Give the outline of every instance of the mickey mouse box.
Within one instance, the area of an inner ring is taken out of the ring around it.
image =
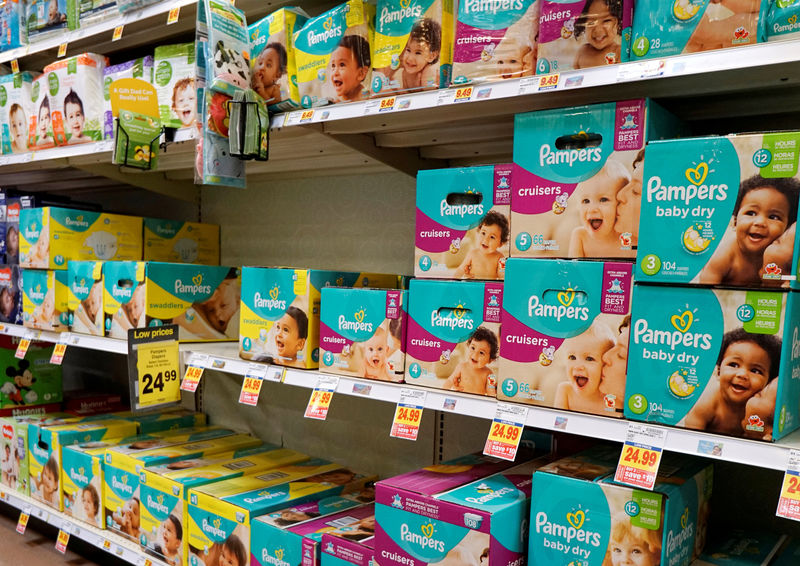
[[[19,338],[0,335],[0,409],[21,408],[49,403],[60,403],[62,399],[62,375],[61,366],[49,364],[54,345],[41,342],[31,342],[24,360],[19,360],[14,356]]]

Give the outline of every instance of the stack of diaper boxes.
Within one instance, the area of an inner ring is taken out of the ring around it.
[[[795,289],[799,246],[795,226],[798,212],[800,132],[685,139],[652,143],[648,148],[642,184],[641,226],[631,329],[629,376],[624,413],[627,418],[767,441],[778,440],[800,426],[797,337],[800,323],[800,301]]]

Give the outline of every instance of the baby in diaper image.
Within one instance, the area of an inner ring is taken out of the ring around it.
[[[113,528],[133,540],[138,541],[140,530],[140,500],[136,497],[132,497],[126,501],[121,510],[112,513],[110,509],[107,509],[107,514],[114,526]]]
[[[291,305],[286,310],[285,314],[273,324],[271,330],[261,329],[259,342],[266,353],[279,359],[282,365],[301,368],[305,368],[305,362],[301,354],[305,346],[308,335],[308,316],[304,310],[295,305]]]
[[[122,337],[127,335],[127,330],[134,328],[145,327],[145,288],[144,284],[139,284],[133,292],[130,301],[121,305],[121,308],[112,316],[111,325],[112,330],[109,335],[116,335]]]
[[[607,553],[607,559],[603,562],[604,566],[659,566],[661,562],[662,543],[660,531],[633,525],[630,516],[622,511],[612,515],[609,541]]]
[[[407,42],[399,56],[397,63],[387,67],[373,70],[383,75],[388,83],[394,82],[398,87],[384,91],[388,94],[394,91],[404,92],[422,89],[439,83],[439,73],[438,62],[442,47],[442,29],[440,23],[430,18],[423,18],[416,22],[411,29]]]
[[[749,37],[756,32],[751,24],[758,18],[761,5],[760,0],[710,0],[702,17],[686,46],[685,52],[690,53],[717,49],[756,42],[756,37]],[[676,2],[685,9],[688,16],[699,9],[698,3],[687,0],[680,0]]]
[[[180,120],[183,127],[187,127],[192,125],[196,122],[197,113],[196,92],[194,78],[182,78],[176,82],[173,88],[171,107]]]
[[[737,328],[726,333],[723,337],[714,375],[697,402],[687,415],[683,425],[688,428],[738,436],[742,436],[747,430],[747,404],[773,381],[776,393],[782,344],[779,338],[774,335],[749,333],[742,328]],[[750,406],[750,415],[755,414],[755,409],[763,407],[771,401],[769,390]],[[775,393],[771,397],[772,406],[769,414],[774,415]],[[766,423],[760,426],[763,432],[759,437],[766,436]],[[770,431],[773,423],[769,423]]]
[[[9,116],[11,135],[11,149],[13,153],[19,153],[28,151],[28,119],[22,106],[15,103],[10,106]]]
[[[70,137],[67,144],[87,143],[95,141],[90,137],[84,135],[85,114],[83,102],[76,92],[71,89],[64,99],[64,111],[67,127]]]
[[[503,279],[506,255],[497,250],[508,242],[510,230],[508,218],[499,212],[490,210],[481,220],[475,232],[476,245],[468,253],[454,273],[453,277],[459,279],[463,278],[478,279]]]
[[[102,284],[102,280],[97,280],[93,284],[87,297],[81,301],[76,311],[71,325],[71,329],[77,332],[92,334],[97,334],[99,328],[103,327],[97,323],[98,316],[102,318],[102,295],[103,289]]]
[[[328,66],[329,75],[328,79],[335,95],[335,102],[346,102],[362,100],[367,97],[368,92],[363,82],[369,75],[371,63],[369,41],[360,35],[345,35],[331,55]]]
[[[49,97],[44,95],[38,110],[38,121],[35,122],[36,128],[35,127],[36,135],[35,146],[38,148],[52,148],[55,142],[51,134],[51,111]]]
[[[603,323],[596,322],[588,330],[577,336],[566,340],[562,346],[566,356],[566,380],[559,383],[556,393],[554,404],[555,408],[593,413],[601,413],[604,405],[604,395],[600,390],[604,356],[615,344],[615,339],[609,327]]]
[[[222,281],[209,298],[202,302],[194,303],[190,310],[174,318],[172,322],[179,325],[195,336],[208,336],[208,326],[222,337],[231,335],[232,331],[229,327],[231,320],[238,324],[238,318],[240,295],[240,288],[238,284],[236,270],[231,270],[226,279]],[[234,332],[238,335],[238,325]]]
[[[698,275],[697,283],[712,285],[761,285],[763,275],[771,272],[790,273],[800,185],[800,181],[793,177],[766,179],[757,174],[741,182],[730,226],[723,236],[719,246]]]
[[[581,13],[574,23],[574,37],[579,42],[583,36],[586,42],[579,47],[574,61],[574,68],[579,69],[621,62],[621,37],[623,14],[623,0],[587,0]]]
[[[44,502],[53,507],[58,507],[59,479],[59,469],[54,457],[52,455],[44,465],[39,475],[31,477],[32,486],[31,484],[32,495],[36,494],[35,498]]]
[[[64,495],[65,499],[65,505],[68,509],[72,509],[71,513],[94,526],[98,526],[98,515],[101,503],[99,495],[95,486],[90,483],[84,488],[78,491],[78,497],[80,504],[80,508],[76,508],[75,496]]]
[[[157,536],[157,542],[154,549],[156,556],[163,556],[168,564],[172,566],[181,566],[182,562],[181,550],[183,537],[183,528],[179,519],[175,515],[171,514],[159,525]]]
[[[466,359],[457,365],[452,374],[444,381],[443,389],[492,396],[496,396],[496,378],[493,370],[487,365],[497,360],[499,348],[498,337],[488,328],[481,326],[471,335],[467,341]]]
[[[251,77],[252,88],[268,103],[275,103],[281,101],[281,86],[279,82],[282,77],[286,76],[287,72],[288,58],[286,49],[281,43],[273,42],[266,45],[263,51],[256,58]]]
[[[371,338],[360,345],[363,353],[363,377],[371,379],[375,379],[383,381],[393,381],[389,374],[388,359],[390,352],[390,348],[388,338],[388,334],[384,328],[379,327]]]
[[[247,552],[245,546],[238,534],[232,533],[221,543],[215,542],[207,550],[198,549],[195,554],[195,549],[189,549],[193,551],[188,562],[190,566],[247,566]]]
[[[50,328],[57,323],[55,309],[55,288],[49,288],[41,304],[35,307],[32,314],[32,322],[34,327],[43,328]]]

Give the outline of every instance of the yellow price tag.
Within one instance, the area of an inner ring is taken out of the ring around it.
[[[55,546],[56,550],[62,554],[65,554],[69,540],[70,534],[62,528],[59,532]]]
[[[171,25],[177,22],[179,18],[180,14],[180,6],[172,8],[169,12],[167,20],[167,25]]]
[[[473,87],[469,86],[471,87],[466,87],[457,89],[454,98],[454,102],[460,102],[469,101],[472,95]]]
[[[539,84],[538,89],[539,91],[552,90],[557,88],[559,81],[560,76],[557,72],[556,74],[544,75],[539,78]]]
[[[18,73],[20,72],[18,60],[14,58],[11,62],[11,65],[12,73]]]
[[[118,41],[122,36],[124,27],[124,23],[120,25],[115,27],[115,28],[112,35],[112,42]]]
[[[783,479],[779,501],[776,513],[777,516],[798,521],[800,518],[800,451],[793,449],[789,451],[788,465]]]
[[[50,360],[50,364],[57,365],[61,365],[66,351],[67,345],[68,344],[60,342],[55,345]]]
[[[24,359],[31,342],[29,338],[24,337],[20,339],[20,340],[17,348],[15,352],[15,357],[18,359]]]
[[[662,429],[631,423],[624,443],[615,475],[615,481],[643,489],[653,489],[657,476],[663,450],[663,446],[666,434]]]
[[[245,377],[243,383],[239,399],[239,403],[252,406],[256,406],[257,404],[263,382],[263,379],[256,377]]]
[[[492,423],[483,451],[485,455],[491,456],[511,461],[515,459],[522,436],[524,426],[527,420],[528,408],[504,403],[498,403],[496,414]]]
[[[128,331],[128,367],[131,383],[136,382],[132,388],[131,397],[137,396],[133,409],[138,409],[180,402],[178,329],[176,324],[164,326],[132,329]]]
[[[314,111],[313,110],[306,110],[302,112],[300,119],[300,123],[310,122],[313,117],[314,113]]]
[[[415,441],[417,438],[418,434],[426,398],[426,392],[413,389],[404,389],[401,390],[400,398],[397,405],[390,433],[390,437],[400,438]]]
[[[111,544],[109,540],[104,540],[103,545],[103,549],[110,552]]]
[[[20,515],[18,521],[16,528],[16,532],[24,536],[29,519],[29,511],[23,510]]]
[[[338,377],[332,376],[321,376],[315,388],[312,393],[304,415],[307,418],[311,418],[319,420],[325,420],[335,391],[339,381]]]
[[[58,49],[57,58],[61,58],[65,56],[67,52],[68,42],[63,42],[65,43],[60,44]]]
[[[185,374],[181,384],[181,389],[185,391],[195,392],[203,375],[203,367],[194,365],[187,366]]]
[[[396,102],[396,97],[385,98],[381,99],[380,103],[379,112],[389,111],[393,110]]]

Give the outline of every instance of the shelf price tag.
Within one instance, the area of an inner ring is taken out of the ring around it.
[[[557,73],[555,74],[543,75],[538,78],[538,90],[539,92],[557,89],[560,75]]]
[[[519,87],[518,94],[521,95],[530,94],[536,91],[539,84],[539,77],[524,77],[519,80]]]
[[[456,89],[445,89],[438,91],[436,104],[437,106],[449,104],[453,103],[456,92]]]
[[[124,24],[123,24],[116,26],[113,32],[112,37],[112,42],[115,42],[121,39],[123,34]]]
[[[472,86],[455,89],[455,94],[453,100],[454,103],[465,102],[469,101],[471,99],[473,91],[473,87]]]
[[[25,534],[31,511],[30,507],[26,507],[21,511],[16,528],[16,532],[22,535]]]
[[[64,42],[59,45],[57,56],[59,58],[61,58],[65,56],[67,52],[68,42]]]
[[[381,112],[389,112],[393,110],[396,102],[396,97],[389,97],[380,99],[380,105],[378,111]]]
[[[320,420],[325,420],[335,391],[338,385],[339,378],[335,376],[322,375],[319,379],[312,393],[304,415],[305,417]]]
[[[180,388],[185,391],[191,392],[195,393],[202,377],[207,357],[202,355],[192,354],[187,363],[186,369]]]
[[[180,6],[176,6],[169,11],[167,21],[167,25],[171,25],[177,22],[179,18],[180,14]]]
[[[279,383],[283,381],[285,376],[286,368],[280,366],[270,365],[266,371],[265,380]]]
[[[641,489],[652,490],[655,483],[666,438],[666,430],[659,428],[630,422],[615,475],[615,481]]]
[[[131,397],[134,401],[133,408],[137,410],[180,402],[178,325],[166,325],[155,327],[132,329],[128,330],[128,360],[129,380],[131,387]]]
[[[70,338],[70,333],[62,333],[59,338],[59,341],[54,346],[53,352],[50,359],[50,364],[57,365],[61,365],[63,361],[67,347],[68,342]]]
[[[17,348],[15,352],[15,358],[20,359],[24,359],[33,338],[27,334],[21,338],[18,344]]]
[[[405,439],[414,441],[417,439],[426,397],[426,392],[418,390],[405,388],[401,389],[400,398],[397,405],[390,434],[391,437]]]
[[[498,403],[495,416],[483,451],[485,455],[491,456],[510,461],[514,461],[517,452],[528,413],[528,407],[504,403]]]
[[[256,406],[257,404],[264,378],[266,374],[267,367],[262,364],[250,364],[244,378],[239,399],[239,403],[251,406]]]
[[[785,518],[800,521],[800,450],[790,449],[788,457],[788,462],[781,489],[776,515]]]
[[[15,73],[13,74],[19,73],[19,66],[18,59],[14,59],[11,61],[11,65],[12,73]]]
[[[62,554],[66,554],[67,547],[70,537],[69,529],[68,524],[65,523],[59,531],[55,547],[58,552]]]

